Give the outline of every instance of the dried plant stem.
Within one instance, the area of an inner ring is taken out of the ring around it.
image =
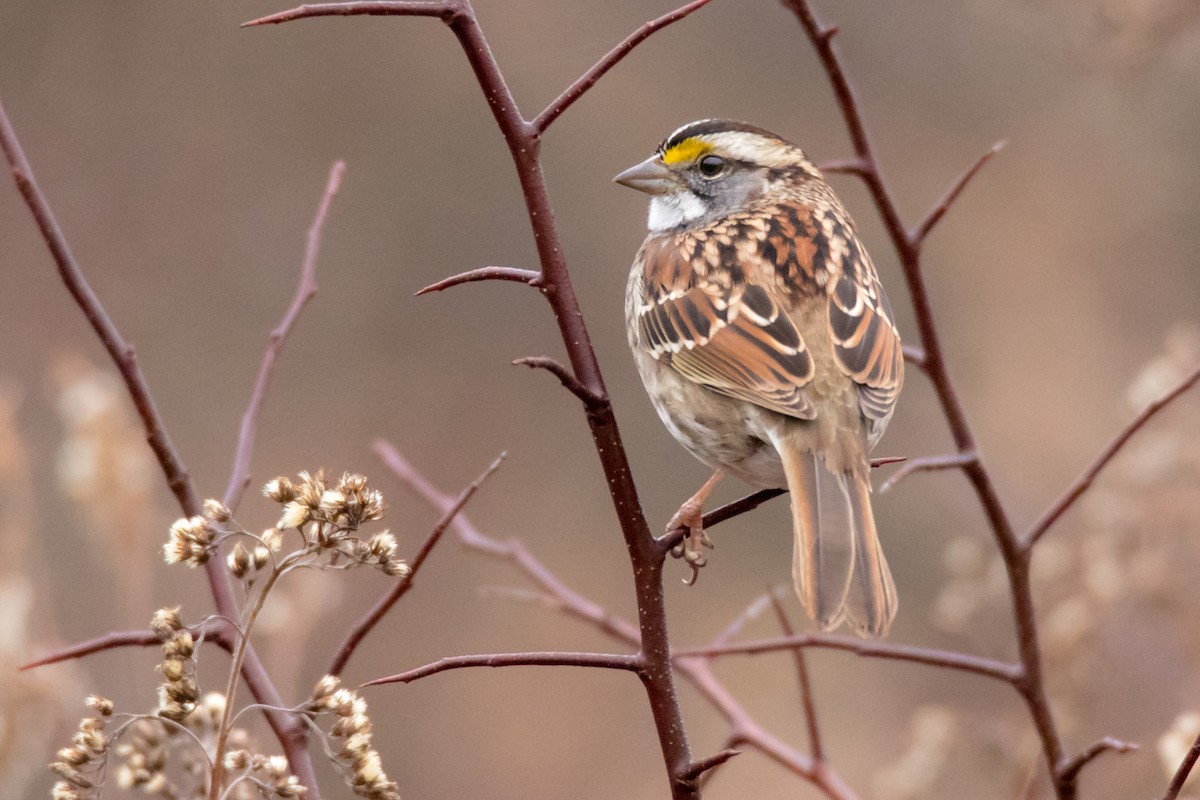
[[[225,694],[225,702],[213,752],[213,766],[208,796],[210,800],[219,800],[225,771],[224,754],[229,734],[238,684],[253,628],[271,590],[278,580],[298,558],[294,552],[273,568],[264,583],[255,595],[253,603],[246,610],[240,624],[240,632],[236,637]]]

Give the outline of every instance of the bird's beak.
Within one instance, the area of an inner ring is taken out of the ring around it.
[[[615,176],[613,180],[617,183],[650,195],[662,195],[676,190],[680,186],[674,174],[663,163],[659,156],[655,155]]]

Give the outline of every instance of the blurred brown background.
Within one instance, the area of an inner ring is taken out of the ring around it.
[[[511,284],[479,284],[417,299],[414,290],[444,276],[488,263],[533,268],[535,255],[508,155],[455,40],[435,20],[323,19],[247,31],[236,26],[286,3],[0,2],[0,95],[81,265],[137,353],[177,445],[206,497],[223,492],[239,422],[266,338],[292,293],[305,236],[331,161],[345,159],[349,168],[327,225],[318,270],[320,292],[287,344],[260,427],[254,481],[321,466],[367,472],[392,503],[388,522],[411,554],[435,516],[391,481],[369,450],[375,436],[390,439],[444,489],[454,493],[503,449],[510,458],[468,510],[480,527],[501,537],[519,536],[573,586],[627,617],[634,612],[626,556],[578,404],[547,376],[508,366],[514,356],[562,354],[553,320],[538,294]],[[1200,6],[1187,0],[860,3],[824,0],[817,12],[842,28],[837,40],[903,212],[913,225],[956,175],[999,138],[1009,141],[929,241],[926,264],[952,373],[1015,519],[1030,521],[1175,369],[1199,356],[1193,326],[1200,317]],[[64,642],[146,624],[155,606],[181,603],[192,622],[210,611],[202,575],[159,565],[157,553],[175,511],[100,347],[59,282],[43,243],[11,184],[0,180],[0,623],[6,717],[0,727],[0,784],[6,797],[49,796],[43,765],[83,711],[81,696],[98,690],[132,710],[153,705],[155,651],[124,650],[14,678],[11,666]],[[799,141],[818,162],[850,154],[826,80],[794,19],[772,0],[720,0],[647,42],[560,120],[545,140],[544,163],[571,270],[615,403],[648,514],[657,528],[706,475],[652,414],[628,357],[620,311],[627,266],[644,233],[645,199],[609,182],[682,122],[713,115],[746,119]],[[1073,752],[1106,734],[1141,742],[1142,752],[1093,765],[1083,783],[1087,798],[1151,797],[1166,784],[1155,742],[1184,711],[1200,707],[1196,534],[1200,534],[1200,401],[1190,398],[1165,415],[1051,538],[1037,563],[1052,687]],[[629,675],[565,670],[462,671],[368,694],[385,763],[406,797],[659,798],[666,790],[643,691]],[[1036,767],[1038,796],[1047,796],[1028,723],[1012,692],[979,679],[820,651],[810,658],[833,763],[866,798],[1013,798]],[[917,477],[877,500],[877,515],[903,601],[894,639],[1012,657],[1011,625],[990,540],[965,482],[949,474]],[[613,647],[589,629],[487,590],[522,585],[520,577],[447,541],[348,671],[354,682],[463,652]],[[672,2],[480,0],[478,14],[524,112],[531,116],[623,36]],[[695,588],[682,587],[683,568],[668,564],[668,598],[677,645],[705,643],[761,591],[788,580],[789,524],[781,501],[717,529],[718,550]],[[344,629],[386,587],[385,578],[304,574],[279,598],[262,647],[290,700],[306,695]],[[766,726],[800,748],[805,737],[788,657],[722,661],[717,671]],[[880,454],[930,455],[950,446],[929,387],[915,370]],[[814,791],[750,752],[724,768],[707,797],[815,797]],[[890,288],[904,334],[916,339],[899,272],[866,194],[852,178],[835,177]],[[682,696],[695,752],[719,747],[726,726],[686,687]],[[251,530],[271,525],[276,509],[254,494],[238,515]],[[327,773],[328,797],[350,793]],[[747,633],[774,635],[769,617]]]

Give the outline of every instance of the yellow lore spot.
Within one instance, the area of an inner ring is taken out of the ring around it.
[[[668,165],[692,161],[713,149],[713,145],[696,138],[687,138],[668,148],[662,155],[663,162]]]

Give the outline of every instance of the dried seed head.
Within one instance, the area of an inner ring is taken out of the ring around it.
[[[264,486],[263,495],[281,504],[289,502],[296,497],[296,492],[294,487],[287,477],[280,476],[269,482]]]
[[[235,578],[240,580],[245,578],[250,571],[251,559],[249,551],[245,548],[241,542],[236,542],[226,558],[228,568]]]
[[[107,718],[113,714],[114,710],[114,705],[112,701],[97,695],[90,695],[85,702],[88,707],[97,713],[102,717]]]
[[[161,638],[166,638],[183,629],[183,624],[179,612],[180,608],[162,608],[155,612],[151,622],[151,629]]]
[[[275,527],[281,530],[293,528],[299,528],[311,519],[311,508],[306,504],[299,500],[294,500],[285,504],[282,516]]]
[[[269,528],[264,530],[260,536],[260,540],[263,546],[268,548],[272,551],[278,551],[282,544],[282,532],[276,528]]]
[[[203,510],[204,517],[216,523],[224,523],[230,521],[232,516],[230,510],[221,501],[214,499],[208,499],[204,501]]]
[[[210,557],[216,532],[213,528],[211,521],[202,516],[178,519],[170,528],[168,540],[163,546],[164,558],[168,564],[185,563],[193,567],[203,565]]]
[[[271,551],[266,547],[262,545],[256,545],[253,549],[251,556],[252,565],[255,571],[260,571],[267,566],[271,559]]]

